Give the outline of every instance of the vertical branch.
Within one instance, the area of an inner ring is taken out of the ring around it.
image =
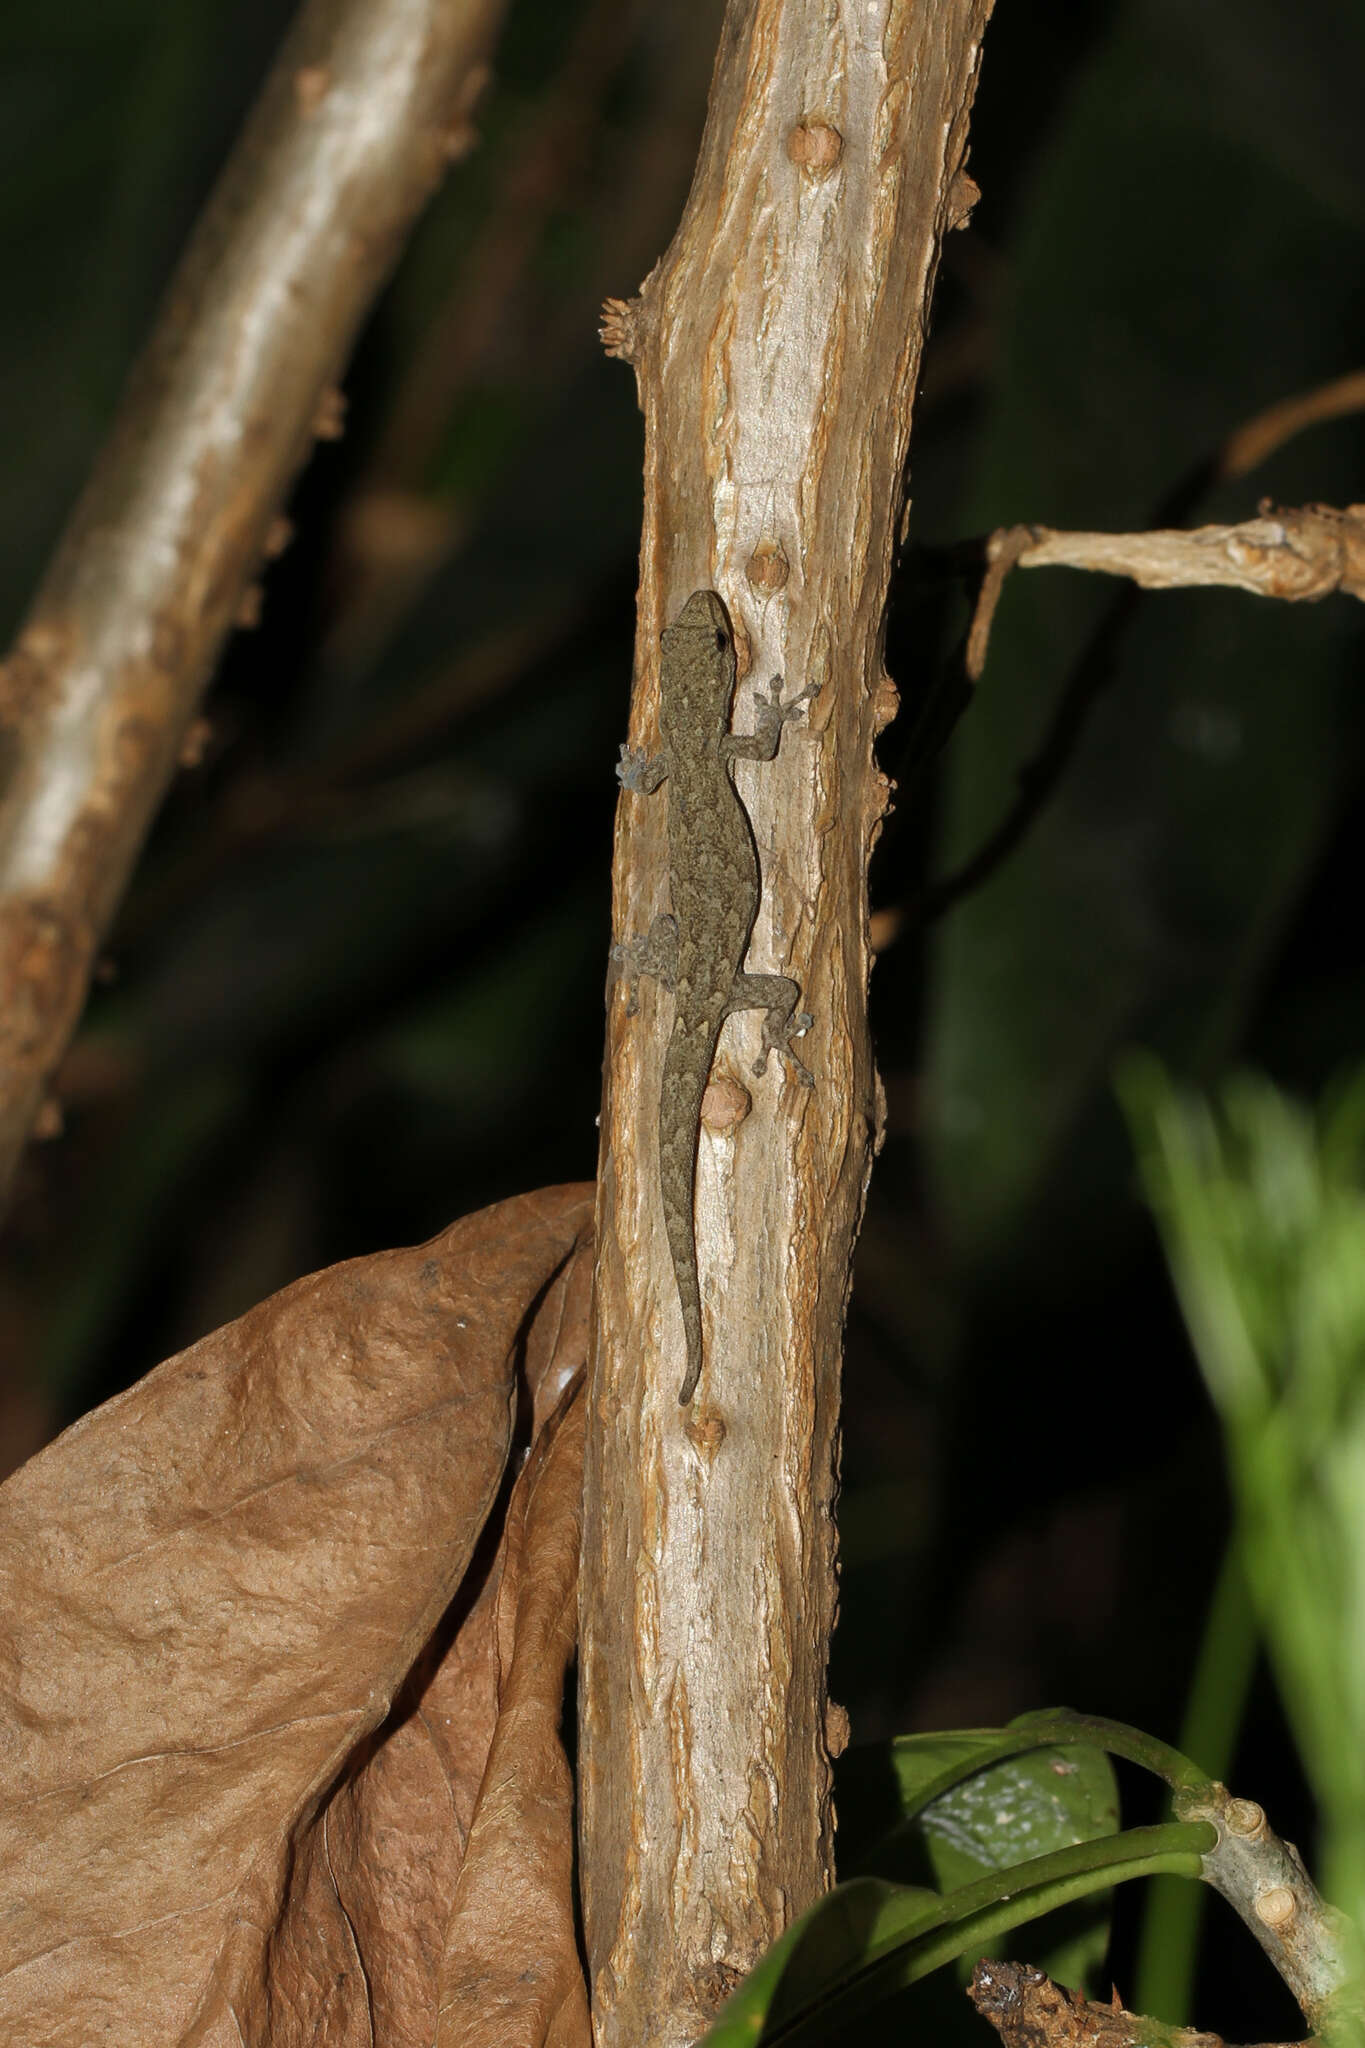
[[[420,207],[470,139],[468,117],[504,0],[306,0],[186,254],[104,449],[0,678],[0,1199],[6,1189],[44,1090],[81,1013],[96,952],[119,900],[224,637],[242,614],[281,499],[316,438],[340,432],[340,398],[327,392]]]
[[[672,999],[645,983],[637,1018],[610,992],[598,1217],[597,1340],[590,1390],[580,1677],[582,1869],[598,2043],[690,2041],[774,1936],[832,1880],[825,1667],[836,1594],[833,1525],[840,1343],[851,1253],[881,1119],[867,1029],[867,862],[889,796],[872,747],[896,705],[881,659],[882,624],[928,302],[943,231],[964,222],[976,192],[962,166],[988,0],[731,0],[694,185],[675,241],[634,302],[613,310],[608,341],[634,363],[646,427],[644,519],[631,743],[651,751],[657,739],[659,633],[696,589],[716,588],[729,606],[740,660],[735,729],[755,728],[754,689],[782,673],[787,696],[818,683],[808,725],[791,728],[774,764],[742,763],[737,779],[758,839],[765,891],[747,966],[795,977],[817,1022],[801,1046],[817,1085],[804,1091],[775,1062],[755,1083],[759,1019],[736,1016],[725,1026],[703,1115],[695,1201],[708,1360],[699,1399],[682,1410],[683,1334],[660,1211],[657,1131],[660,1073]],[[614,874],[614,935],[641,933],[668,903],[663,805],[627,795],[619,805]]]

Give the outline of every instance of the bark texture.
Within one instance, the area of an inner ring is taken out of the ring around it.
[[[341,432],[342,400],[330,386],[420,207],[470,139],[468,113],[503,0],[309,0],[301,12],[182,264],[105,448],[0,678],[0,1198],[85,1000],[91,969],[226,632],[250,612],[248,585],[269,549],[277,507],[315,440]]]
[[[816,1023],[800,1047],[816,1079],[806,1091],[775,1060],[756,1082],[760,1019],[742,1015],[726,1024],[703,1111],[696,1202],[707,1364],[694,1406],[679,1408],[684,1339],[658,1199],[658,1090],[672,999],[646,981],[636,1018],[610,990],[598,1234],[596,1351],[590,1375],[580,1653],[581,1869],[599,2048],[691,2041],[781,1928],[832,1881],[825,1665],[836,1600],[833,1522],[840,1345],[850,1258],[881,1118],[867,1028],[867,862],[889,795],[872,747],[897,705],[881,659],[883,616],[931,286],[943,232],[964,223],[976,192],[964,170],[970,108],[991,0],[735,0],[726,17],[696,178],[676,239],[634,302],[608,307],[607,346],[634,363],[647,428],[639,617],[630,742],[656,749],[659,633],[697,588],[719,590],[735,624],[739,663],[735,729],[754,729],[754,692],[782,673],[787,697],[815,682],[820,694],[770,765],[741,762],[736,780],[755,826],[765,889],[747,967],[797,978]],[[665,799],[625,795],[617,815],[613,935],[627,939],[668,906]]]

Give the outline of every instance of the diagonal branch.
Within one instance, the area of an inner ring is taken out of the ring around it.
[[[1132,584],[1105,615],[1059,699],[1039,748],[1017,773],[1017,794],[1000,822],[964,864],[926,890],[912,911],[915,923],[929,924],[988,880],[1024,838],[1064,774],[1092,705],[1112,677],[1115,650],[1131,616],[1138,589],[1223,586],[1290,602],[1315,601],[1334,592],[1365,599],[1365,508],[1320,506],[1275,510],[1265,503],[1259,518],[1236,525],[1131,534],[1067,534],[1036,525],[997,530],[983,545],[986,564],[963,656],[963,670],[970,686],[984,669],[992,624],[1006,578],[1015,567],[1071,566],[1129,578]],[[1277,419],[1283,431],[1302,423],[1308,407],[1300,401],[1254,420],[1264,452]],[[1196,475],[1230,474],[1238,439],[1233,437],[1220,460]]]
[[[1004,529],[990,536],[986,549],[988,566],[968,640],[967,670],[974,681],[984,668],[990,627],[1006,575],[1012,568],[1069,567],[1127,577],[1146,589],[1223,586],[1287,602],[1311,602],[1338,591],[1365,601],[1365,506],[1275,508],[1266,500],[1257,518],[1231,525],[1210,525],[1186,531],[1162,530],[1127,534],[1066,532],[1035,525]]]
[[[80,1016],[94,962],[227,632],[250,608],[249,583],[268,552],[280,502],[316,440],[340,432],[341,402],[331,385],[421,206],[472,139],[468,119],[504,0],[306,0],[183,260],[102,453],[0,678],[0,1199],[6,1190],[50,1077]]]

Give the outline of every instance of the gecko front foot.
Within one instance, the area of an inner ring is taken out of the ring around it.
[[[622,743],[615,771],[617,780],[624,790],[634,793],[651,794],[659,787],[667,770],[661,757],[650,757],[641,749]]]
[[[671,994],[676,983],[678,926],[676,920],[667,912],[655,917],[648,934],[612,944],[609,957],[626,983],[627,993],[626,1015],[632,1017],[639,1013],[638,988],[640,979],[645,976],[653,977]]]
[[[819,694],[820,683],[809,683],[791,699],[783,703],[781,693],[783,679],[780,675],[772,677],[767,697],[759,699],[759,716],[765,728],[778,731],[788,723],[793,722],[807,705]]]
[[[806,704],[818,693],[819,684],[810,684],[784,705],[781,699],[782,678],[776,675],[771,681],[766,695],[759,693],[756,698],[756,729],[749,736],[725,735],[720,742],[720,757],[726,761],[740,759],[770,761],[776,756],[783,728],[798,716]]]
[[[784,704],[780,695],[783,678],[778,674],[772,678],[766,703],[773,711],[781,713],[783,723],[789,722],[810,702],[818,695],[821,687],[818,682],[810,682],[795,696]]]

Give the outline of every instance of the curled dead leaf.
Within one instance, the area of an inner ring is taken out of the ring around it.
[[[298,1282],[163,1366],[77,1425],[0,1487],[0,2038],[36,2048],[155,2043],[428,2042],[447,1903],[496,1711],[491,1616],[421,1656],[465,1575],[504,1481],[522,1360],[535,1355],[543,1377],[584,1341],[563,1313],[576,1285],[568,1261],[591,1229],[591,1191],[579,1186],[518,1198],[461,1221],[426,1246],[359,1259]],[[337,1873],[365,1867],[376,1847],[384,1893],[345,1899]],[[391,1961],[394,2024],[376,2029],[371,1997]],[[429,2016],[421,2032],[418,1948],[435,1917],[441,1937],[425,1962]],[[415,1939],[396,1928],[418,1893],[429,1909]],[[388,1938],[364,1956],[368,1914],[381,1910]],[[292,2004],[303,1983],[326,1991],[311,2015]]]
[[[560,1735],[564,1688],[576,1641],[585,1403],[579,1386],[568,1396],[539,1438],[509,1505],[497,1609],[500,1686],[499,1715],[459,1879],[442,1965],[437,2048],[592,2048],[587,1996],[575,1935],[572,1906],[573,1786]]]

